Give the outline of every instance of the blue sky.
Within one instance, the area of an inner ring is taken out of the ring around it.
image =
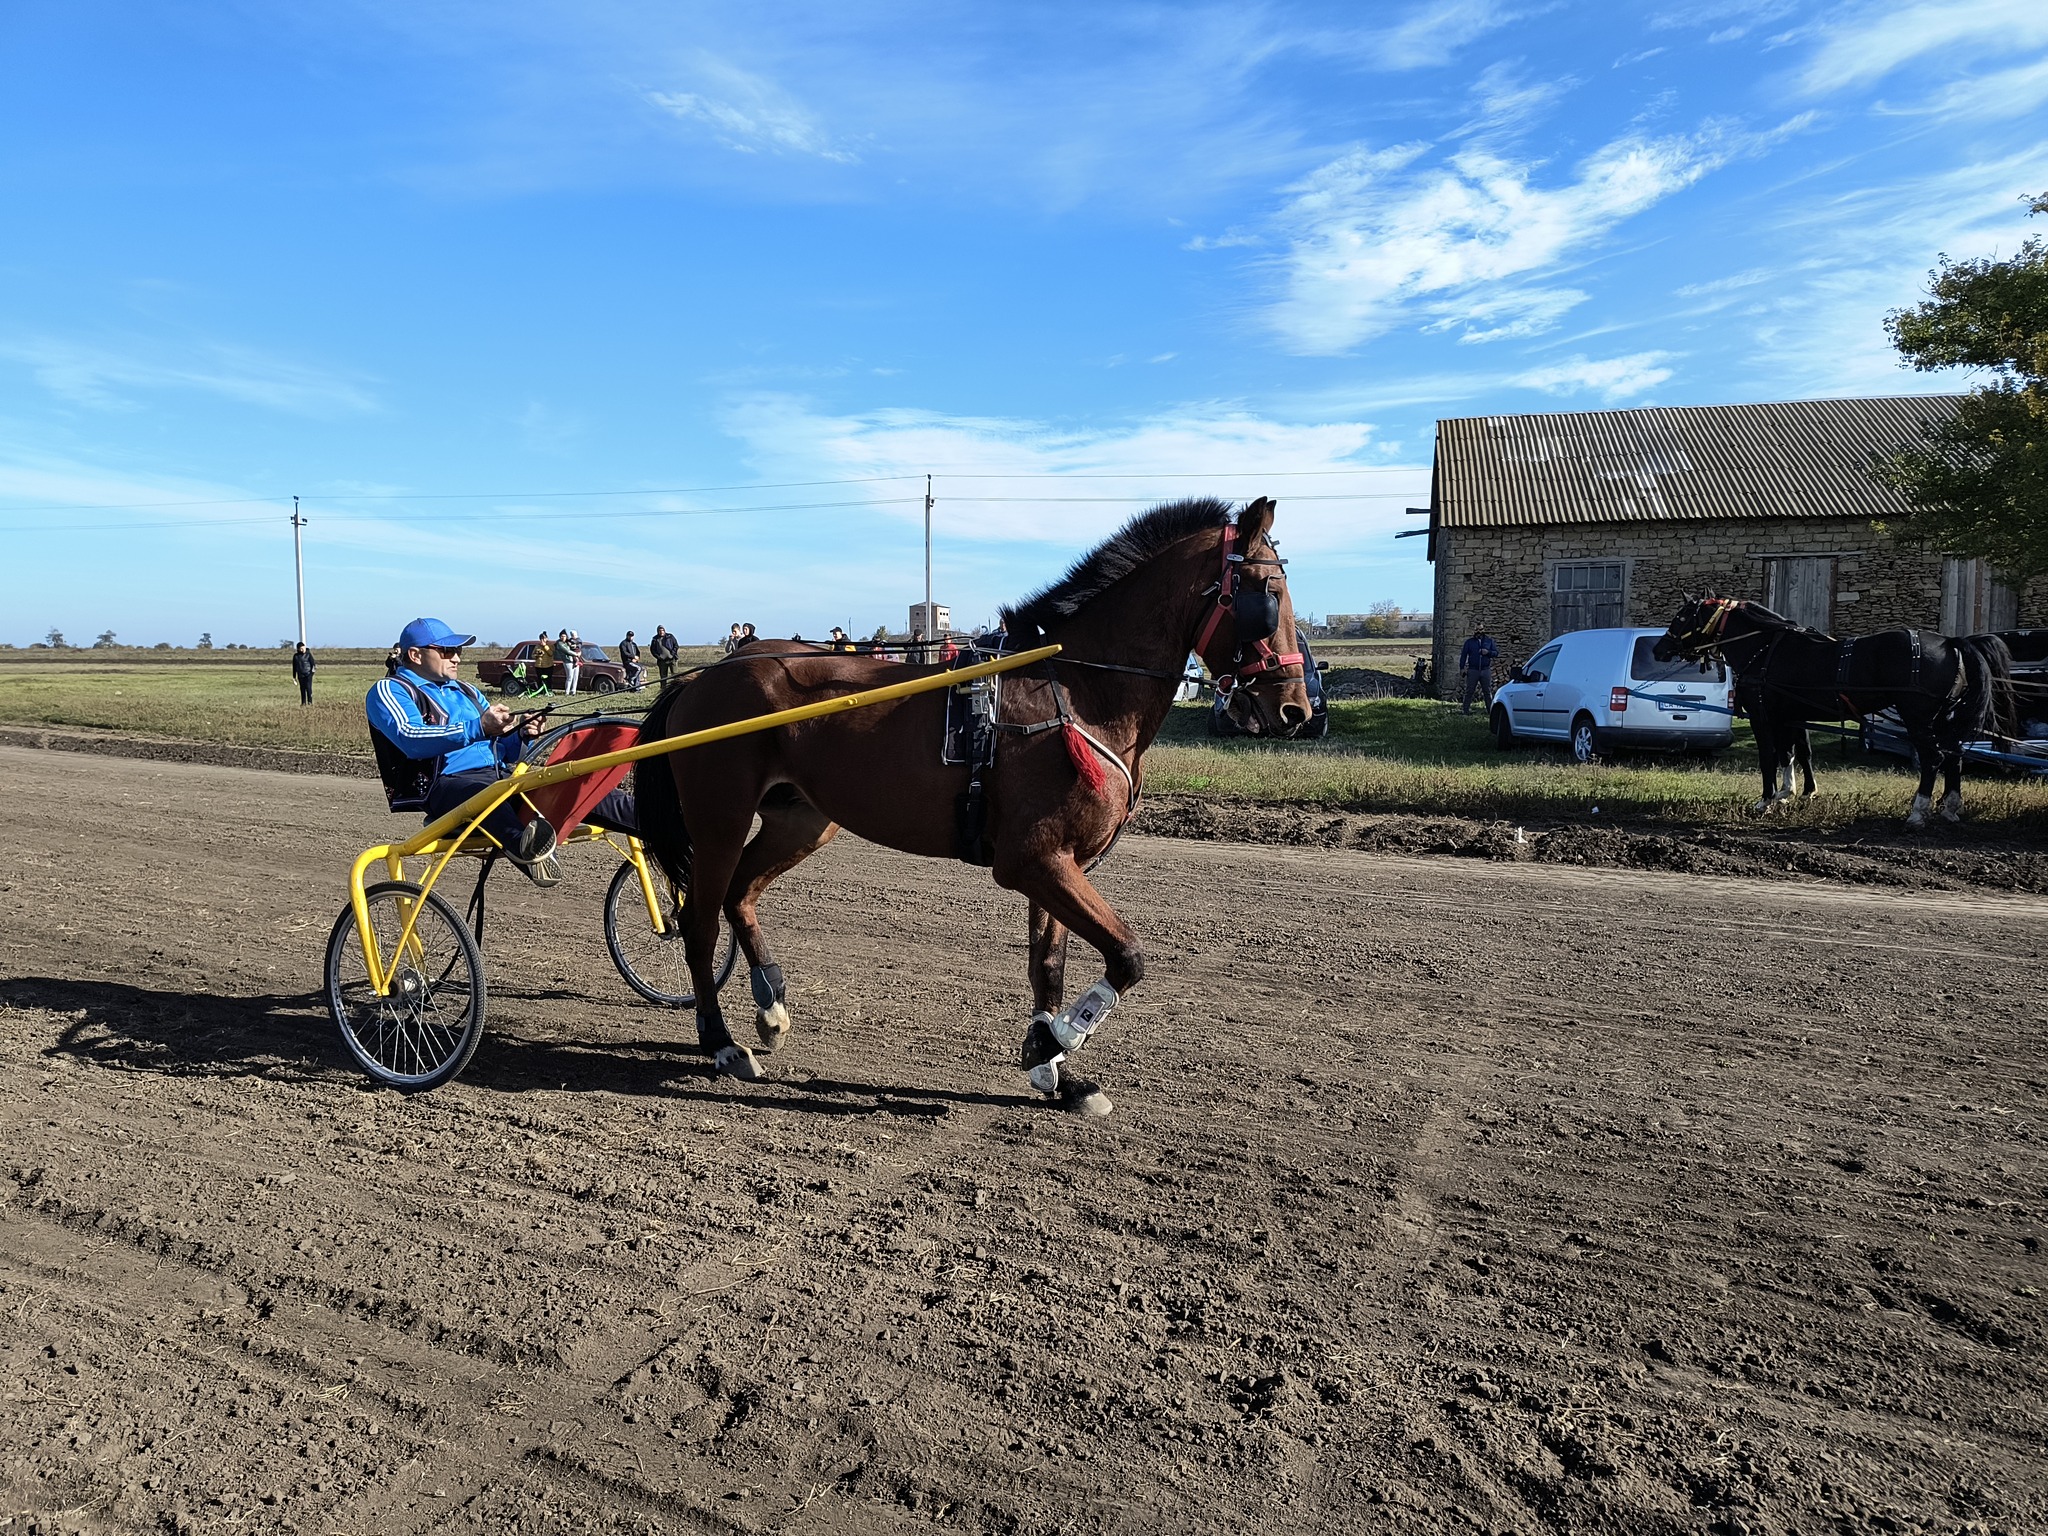
[[[1936,256],[2008,252],[2028,233],[2020,196],[2048,190],[2048,7],[2037,0],[1603,5],[1462,0],[1376,5],[647,5],[614,0],[313,0],[293,5],[17,0],[0,17],[0,636],[273,642],[294,632],[288,497],[305,498],[310,628],[316,643],[381,643],[422,610],[500,640],[567,625],[604,640],[662,622],[695,640],[749,617],[771,633],[898,625],[921,592],[922,476],[936,476],[936,594],[970,624],[1044,579],[1147,500],[1175,494],[1274,495],[1300,607],[1315,613],[1430,600],[1415,519],[1439,416],[1952,389],[1959,380],[1902,372],[1884,344],[1882,313],[1917,297]]]

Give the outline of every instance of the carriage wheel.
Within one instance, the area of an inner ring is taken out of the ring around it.
[[[352,1056],[377,1081],[405,1092],[429,1091],[453,1079],[470,1061],[483,1034],[486,1000],[481,953],[468,928],[437,893],[426,893],[408,953],[395,959],[396,975],[391,992],[380,998],[371,987],[352,911],[345,907],[331,933],[326,952],[325,981],[330,1011]],[[371,925],[385,956],[393,955],[406,915],[421,898],[421,887],[409,882],[385,882],[366,890]]]
[[[664,933],[655,932],[650,921],[635,865],[623,861],[612,879],[604,905],[604,931],[608,949],[621,976],[636,993],[658,1005],[679,1008],[692,1007],[696,1001],[682,933],[681,899],[662,872],[652,871],[657,892],[664,902]],[[737,962],[737,947],[729,927],[723,932],[714,975],[719,988],[730,978]]]

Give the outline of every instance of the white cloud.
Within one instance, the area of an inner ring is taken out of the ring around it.
[[[647,91],[647,100],[678,119],[706,124],[725,147],[744,153],[770,152],[813,156],[837,163],[854,164],[859,157],[833,141],[815,115],[779,86],[762,77],[710,56],[700,56],[695,71],[706,79],[707,92]]]
[[[1435,0],[1416,9],[1391,28],[1369,36],[1362,45],[1381,67],[1399,71],[1447,64],[1463,47],[1517,19],[1518,13],[1495,0]]]
[[[214,343],[200,345],[191,355],[173,360],[154,360],[130,351],[119,351],[59,338],[42,337],[0,341],[0,355],[27,365],[44,389],[75,404],[106,410],[134,409],[135,403],[124,391],[195,390],[295,415],[319,418],[376,411],[378,400],[358,382],[303,365],[264,356],[249,349]]]
[[[2034,229],[2015,193],[2039,173],[2040,152],[2030,149],[1803,205],[1767,235],[1777,245],[1806,252],[1794,282],[1781,285],[1755,312],[1751,359],[1761,388],[1781,397],[1798,394],[1907,393],[1957,388],[1962,374],[1921,374],[1904,369],[1882,326],[1885,313],[1925,298],[1927,274],[1941,253],[1960,259],[2008,253]]]
[[[723,423],[759,459],[783,470],[827,476],[909,476],[936,474],[947,538],[980,543],[1050,544],[1069,550],[1091,545],[1149,502],[1197,494],[1242,498],[1269,493],[1281,499],[1288,547],[1323,552],[1353,549],[1399,526],[1406,501],[1426,494],[1427,466],[1391,466],[1376,448],[1374,427],[1363,421],[1295,422],[1276,420],[1223,404],[1194,404],[1113,428],[1083,429],[1024,419],[969,417],[897,408],[850,415],[822,415],[790,396],[761,395],[735,403]],[[921,495],[893,505],[905,487],[900,483],[876,489],[877,514],[914,523],[922,518]]]
[[[1930,0],[1917,4],[1878,3],[1843,12],[1818,29],[1820,44],[1802,72],[1801,84],[1811,94],[1825,94],[1873,82],[1918,59],[1931,55],[1962,57],[2048,45],[2048,7],[2039,0]]]
[[[1769,280],[1773,274],[1766,269],[1752,268],[1726,277],[1679,287],[1674,292],[1677,296],[1688,297],[1716,296],[1755,286]]]
[[[1617,224],[1699,179],[1729,157],[1731,141],[1712,133],[1695,137],[1624,137],[1595,152],[1563,186],[1536,186],[1537,165],[1474,147],[1424,171],[1411,169],[1425,152],[1421,144],[1352,152],[1299,182],[1277,221],[1288,236],[1284,295],[1269,317],[1283,340],[1295,352],[1325,355],[1349,350],[1418,312],[1441,323],[1468,313],[1507,318],[1498,326],[1477,325],[1466,333],[1473,339],[1534,334],[1582,297],[1570,291],[1524,287],[1511,295],[1491,291],[1495,285],[1552,268],[1602,238]]]
[[[1489,139],[1513,136],[1549,110],[1578,83],[1568,76],[1553,80],[1529,80],[1523,76],[1517,63],[1500,60],[1482,71],[1471,87],[1475,116],[1449,137]]]
[[[1988,73],[1972,73],[1920,101],[1903,105],[1880,103],[1876,110],[1887,115],[1928,116],[1943,120],[2008,120],[2030,116],[2048,102],[2048,56],[2031,63]]]
[[[1665,365],[1673,355],[1659,351],[1650,351],[1606,359],[1591,359],[1580,356],[1515,375],[1509,383],[1559,396],[1595,391],[1610,403],[1637,396],[1670,378],[1673,370]]]

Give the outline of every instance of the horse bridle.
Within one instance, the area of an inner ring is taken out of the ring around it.
[[[1255,557],[1248,540],[1245,553],[1236,552],[1237,527],[1225,524],[1221,544],[1221,572],[1216,583],[1204,589],[1204,596],[1215,595],[1192,648],[1194,654],[1204,656],[1226,614],[1231,619],[1235,644],[1229,670],[1217,669],[1213,685],[1226,698],[1240,682],[1249,683],[1290,666],[1306,668],[1303,652],[1277,653],[1270,642],[1279,624],[1279,593],[1271,588],[1272,577],[1262,577],[1255,588],[1245,581],[1245,571],[1254,567],[1283,571],[1286,562],[1273,553]]]

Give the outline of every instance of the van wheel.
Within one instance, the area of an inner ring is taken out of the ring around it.
[[[1572,756],[1577,763],[1589,765],[1596,763],[1601,759],[1593,721],[1590,715],[1581,714],[1573,722],[1570,740]]]
[[[1508,713],[1504,706],[1496,705],[1492,712],[1490,726],[1497,749],[1504,751],[1510,750],[1517,744]]]

